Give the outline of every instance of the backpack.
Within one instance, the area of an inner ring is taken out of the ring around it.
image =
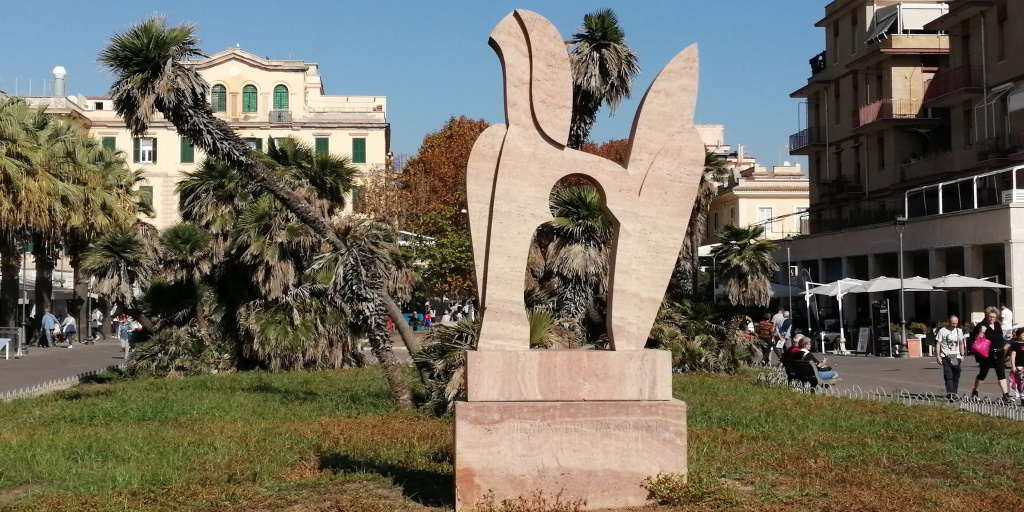
[[[774,329],[774,325],[772,322],[764,321],[758,324],[756,328],[756,333],[759,338],[765,339],[769,339],[773,337]]]

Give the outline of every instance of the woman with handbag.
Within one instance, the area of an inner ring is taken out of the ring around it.
[[[962,368],[961,364],[965,351],[965,335],[959,324],[958,316],[950,315],[948,325],[938,330],[936,337],[935,350],[937,361],[943,368],[943,376],[947,397],[951,400],[957,399],[958,387]]]
[[[972,348],[980,368],[972,391],[971,398],[978,398],[978,389],[987,376],[990,369],[994,370],[1005,402],[1010,402],[1005,372],[1005,363],[1006,351],[1009,345],[1003,338],[1003,334],[999,318],[999,310],[990,306],[986,311],[985,320],[976,327],[972,339]]]

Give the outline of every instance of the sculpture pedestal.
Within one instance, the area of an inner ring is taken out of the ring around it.
[[[459,402],[455,404],[455,460],[456,510],[471,510],[486,494],[493,494],[496,502],[509,498],[528,497],[539,491],[550,500],[560,493],[562,500],[586,499],[585,510],[646,505],[648,493],[640,484],[645,478],[662,473],[687,473],[686,404],[677,400],[658,401],[478,402]]]

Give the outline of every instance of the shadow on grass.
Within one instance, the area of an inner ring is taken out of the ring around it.
[[[86,384],[105,384],[125,380],[129,378],[129,376],[122,368],[113,368],[115,369],[106,370],[97,374],[85,376],[80,379],[80,382]]]
[[[323,453],[318,456],[320,470],[326,470],[338,473],[366,473],[377,474],[390,479],[396,485],[402,488],[403,495],[420,504],[430,507],[451,507],[454,484],[452,475],[434,471],[418,470],[391,464],[383,464],[372,461],[356,459],[347,455],[335,453]]]
[[[271,395],[276,396],[286,401],[305,402],[310,402],[320,399],[320,394],[314,391],[289,389],[266,382],[260,382],[255,384],[242,388],[243,392]]]

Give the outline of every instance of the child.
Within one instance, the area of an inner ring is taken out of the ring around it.
[[[1013,341],[1010,350],[1010,371],[1008,377],[1008,383],[1010,390],[1010,394],[1014,400],[1024,398],[1024,341],[1021,340],[1024,338],[1024,329],[1018,329],[1018,334]]]

